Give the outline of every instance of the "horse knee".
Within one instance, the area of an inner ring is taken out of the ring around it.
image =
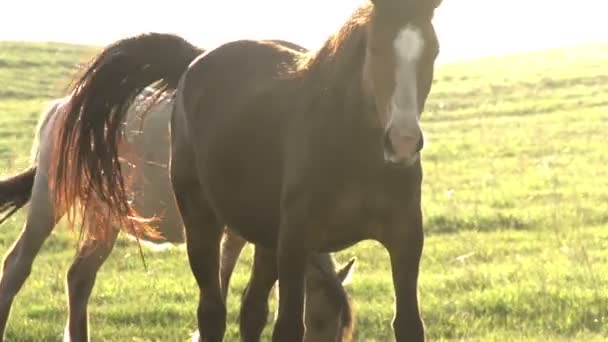
[[[76,292],[81,292],[91,287],[96,277],[96,273],[86,269],[82,265],[76,262],[71,265],[66,275],[66,280],[68,287],[69,293],[73,295]]]
[[[66,279],[70,296],[79,293],[85,294],[88,297],[95,281],[98,270],[103,264],[110,253],[112,248],[103,247],[98,245],[91,248],[83,248],[78,254],[69,269],[66,275]]]
[[[1,341],[12,304],[14,299],[31,273],[33,260],[36,254],[37,250],[33,251],[29,251],[24,249],[22,240],[20,239],[7,254],[2,265],[2,272],[0,280],[0,341]]]
[[[18,292],[24,282],[31,274],[33,262],[44,242],[50,234],[54,226],[53,221],[42,218],[33,219],[29,217],[19,237],[5,257],[2,267],[2,278],[1,285],[2,291],[11,291],[13,296]],[[34,209],[30,208],[30,212],[34,212]]]
[[[0,283],[0,295],[2,300],[7,300],[12,301],[12,298],[15,296],[31,273],[32,269],[32,265],[31,262],[25,262],[19,257],[18,253],[11,252],[6,258],[3,263],[2,276]]]
[[[20,283],[26,279],[31,274],[33,261],[37,251],[32,250],[27,248],[22,241],[18,241],[5,257],[3,264],[3,270],[2,275],[3,281],[7,281],[12,282],[16,280]]]

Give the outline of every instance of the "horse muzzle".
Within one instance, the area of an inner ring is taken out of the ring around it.
[[[424,146],[424,138],[419,130],[413,133],[407,132],[405,134],[394,129],[389,128],[385,132],[383,140],[384,158],[386,162],[397,166],[408,167],[414,164],[420,157],[420,152]]]

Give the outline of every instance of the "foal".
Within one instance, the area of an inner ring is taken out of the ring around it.
[[[269,41],[244,40],[228,43],[205,53],[187,66],[171,56],[182,48],[178,42],[145,35],[126,45],[113,61],[92,70],[75,85],[78,102],[66,115],[57,150],[58,167],[55,179],[63,203],[94,195],[109,205],[111,218],[134,230],[145,233],[146,227],[129,219],[137,216],[127,199],[116,154],[118,125],[131,98],[118,96],[116,91],[129,92],[152,80],[163,79],[168,88],[178,86],[171,122],[171,179],[177,203],[184,222],[190,266],[200,289],[198,323],[203,341],[222,341],[225,329],[226,310],[218,277],[223,226],[227,225],[245,239],[274,253],[279,281],[279,311],[273,334],[273,341],[301,341],[304,335],[304,283],[306,266],[314,253],[340,250],[367,238],[381,242],[389,252],[397,307],[393,323],[396,341],[424,341],[424,329],[418,306],[417,283],[423,240],[421,201],[422,168],[419,155],[424,143],[419,120],[432,85],[434,63],[440,47],[431,22],[439,0],[371,0],[359,8],[338,32],[329,39],[320,50],[310,54],[298,52]],[[100,223],[97,234],[103,237],[107,226]]]
[[[64,211],[56,209],[52,204],[48,181],[50,155],[62,113],[69,104],[70,97],[55,100],[41,116],[36,131],[36,138],[32,147],[33,165],[24,172],[11,178],[0,181],[0,211],[8,210],[1,223],[26,204],[30,204],[24,229],[5,257],[0,282],[0,341],[3,337],[13,300],[29,274],[35,257]],[[173,199],[167,165],[169,157],[169,135],[168,126],[173,100],[164,93],[159,103],[154,105],[144,119],[141,107],[151,100],[155,90],[147,89],[136,99],[136,103],[128,112],[125,123],[127,143],[119,155],[124,159],[125,177],[134,176],[130,187],[135,191],[135,204],[141,212],[151,216],[162,213],[162,217],[156,224],[163,238],[151,242],[184,243],[182,224]],[[306,319],[310,332],[307,341],[341,341],[351,335],[353,320],[348,299],[340,283],[344,281],[352,270],[353,260],[335,272],[331,257],[327,254],[321,254],[308,272]],[[87,305],[97,273],[113,248],[114,240],[107,244],[99,244],[87,234],[68,272],[67,281],[68,308],[69,314],[65,332],[65,341],[88,341]],[[226,297],[230,278],[240,253],[246,242],[229,230],[225,230],[223,239],[221,268],[222,290]],[[265,262],[255,268],[244,299],[258,306],[267,307],[268,293],[263,291],[274,284],[274,278],[265,278]],[[110,236],[115,239],[119,230],[115,230]],[[265,322],[265,316],[257,318]],[[326,322],[322,326],[315,322]]]

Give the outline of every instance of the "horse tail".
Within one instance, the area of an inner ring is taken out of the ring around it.
[[[69,208],[67,218],[73,225],[75,214],[87,215],[87,223],[92,223],[86,230],[94,239],[105,240],[114,226],[121,227],[138,238],[144,234],[153,238],[158,234],[148,226],[149,220],[142,219],[132,208],[130,197],[126,190],[117,153],[123,134],[122,128],[128,111],[136,96],[149,85],[157,83],[158,95],[167,90],[175,88],[182,74],[190,64],[202,51],[180,37],[168,34],[148,33],[117,41],[103,49],[71,86],[71,99],[57,125],[56,145],[51,159],[50,180],[54,204],[58,207]],[[86,212],[88,204],[104,203],[108,210],[102,214],[94,211]]]
[[[0,219],[0,224],[4,223],[9,218],[30,201],[31,195],[37,168],[36,166],[30,166],[30,167],[14,176],[0,180],[0,214],[4,214]]]

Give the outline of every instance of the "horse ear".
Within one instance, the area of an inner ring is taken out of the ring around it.
[[[354,271],[354,264],[356,260],[356,257],[353,257],[343,266],[336,272],[338,277],[343,285],[348,285],[350,282],[352,278],[352,274]]]

